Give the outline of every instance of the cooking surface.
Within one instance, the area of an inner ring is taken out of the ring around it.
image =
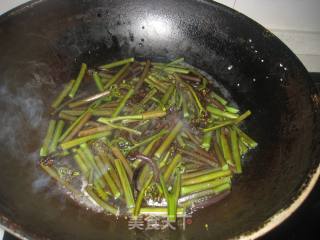
[[[292,216],[279,226],[275,229],[266,235],[261,238],[261,240],[273,240],[277,239],[288,240],[293,240],[308,239],[310,240],[319,238],[319,232],[318,228],[320,216],[320,179],[309,196],[302,205]],[[320,90],[320,73],[311,73],[311,77],[316,83],[318,90]],[[6,231],[2,240],[19,240],[17,238],[7,232]]]

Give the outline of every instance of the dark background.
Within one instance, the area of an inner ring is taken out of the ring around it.
[[[261,238],[259,240],[293,240],[308,239],[306,240],[320,239],[319,226],[320,228],[320,179],[308,197],[296,212],[291,216],[283,223],[275,229]],[[320,91],[320,73],[309,73],[314,80],[319,91]],[[18,240],[18,239],[6,232],[4,236],[3,240]]]

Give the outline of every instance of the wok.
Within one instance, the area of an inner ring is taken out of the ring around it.
[[[121,0],[45,0],[30,2],[3,15],[0,19],[0,111],[0,222],[5,229],[24,239],[129,239],[227,239],[231,238],[252,239],[262,235],[283,221],[299,206],[313,187],[320,172],[319,165],[319,96],[306,70],[294,54],[270,32],[252,20],[231,9],[215,3],[191,0]],[[141,231],[129,230],[127,220],[114,218],[81,207],[69,197],[37,167],[38,152],[49,118],[47,107],[63,84],[78,72],[81,61],[93,66],[131,56],[141,59],[147,58],[159,61],[165,61],[183,56],[187,62],[209,73],[229,91],[242,109],[251,109],[254,115],[245,122],[250,135],[259,142],[259,147],[250,153],[244,167],[244,173],[236,178],[231,195],[222,202],[198,212],[192,217],[192,222],[185,230]]]

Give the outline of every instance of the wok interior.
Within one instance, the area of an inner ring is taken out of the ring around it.
[[[231,10],[216,4],[194,1],[159,0],[137,1],[64,1],[52,0],[39,3],[4,16],[0,20],[0,71],[1,91],[0,100],[1,112],[0,137],[1,141],[0,156],[0,210],[2,223],[29,236],[54,239],[102,239],[107,237],[111,239],[199,239],[226,239],[256,229],[275,213],[290,204],[310,171],[316,166],[314,143],[315,121],[309,95],[308,75],[299,61],[279,40],[259,25]],[[128,221],[96,213],[79,206],[62,193],[58,187],[37,167],[38,151],[50,116],[47,107],[61,88],[61,84],[70,80],[77,72],[81,62],[86,62],[90,67],[130,56],[157,61],[168,61],[182,56],[190,64],[209,73],[225,86],[242,110],[250,109],[253,114],[246,122],[247,131],[260,145],[247,156],[243,174],[235,178],[231,195],[222,202],[197,212],[192,218],[192,224],[188,225],[185,231],[153,231],[139,232],[128,230]],[[18,225],[11,225],[12,220]]]

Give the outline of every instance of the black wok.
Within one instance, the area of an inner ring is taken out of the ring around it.
[[[0,187],[0,223],[8,230],[25,239],[166,239],[225,239],[239,237],[252,239],[263,234],[281,222],[298,207],[312,188],[320,172],[319,165],[319,93],[315,92],[307,71],[293,53],[271,33],[250,19],[224,6],[203,1],[163,0],[121,0],[44,0],[30,2],[4,15],[0,19]],[[61,84],[68,81],[78,70],[81,62],[85,62],[92,66],[129,56],[164,61],[183,56],[187,62],[209,73],[227,88],[242,109],[252,109],[253,115],[247,122],[248,131],[259,143],[259,147],[251,153],[244,165],[244,174],[236,178],[231,195],[224,201],[196,213],[185,231],[147,231],[143,232],[128,230],[128,221],[87,210],[66,196],[37,166],[38,150],[45,132],[49,115],[46,108],[60,88]]]

